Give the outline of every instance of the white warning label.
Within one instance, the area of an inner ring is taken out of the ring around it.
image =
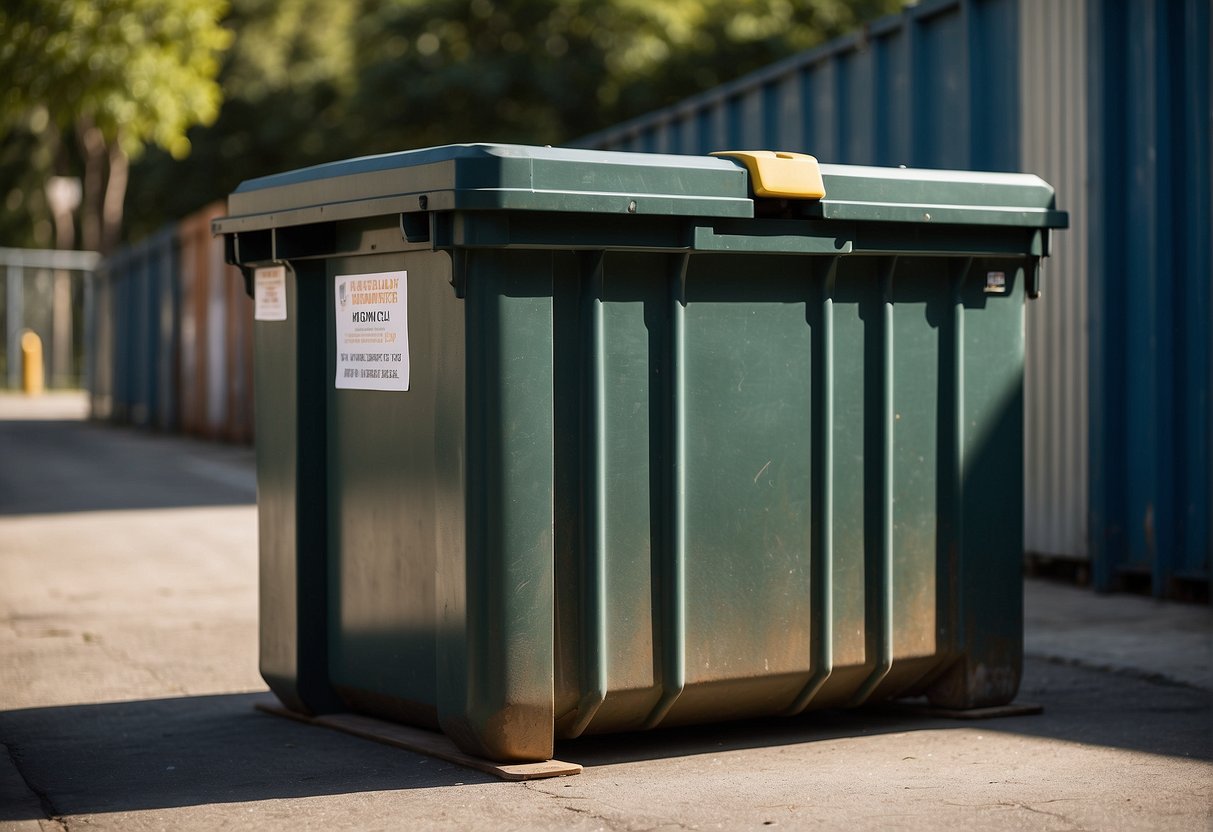
[[[340,275],[335,278],[336,388],[391,391],[407,391],[409,387],[409,361],[407,315],[407,272],[401,271],[351,275]]]
[[[287,319],[285,266],[258,267],[254,273],[254,319],[264,321],[283,321]]]

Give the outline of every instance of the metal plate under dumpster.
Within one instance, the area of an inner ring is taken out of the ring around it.
[[[921,693],[953,709],[1008,703],[1017,693],[1022,657],[1022,392],[1024,297],[1036,293],[1050,228],[1065,225],[1049,186],[1033,176],[820,166],[825,198],[753,197],[748,161],[471,144],[355,160],[245,182],[214,227],[256,291],[255,368],[261,567],[261,669],[269,685],[288,707],[313,712],[345,708],[444,730],[465,750],[499,760],[547,759],[559,737],[845,706]]]

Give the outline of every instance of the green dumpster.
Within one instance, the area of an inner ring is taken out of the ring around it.
[[[1036,295],[1051,229],[1066,225],[1049,186],[1034,176],[818,165],[811,157],[761,152],[711,158],[464,144],[358,159],[247,181],[230,196],[229,215],[213,225],[255,296],[255,368],[261,588],[261,672],[282,703],[303,713],[345,709],[442,730],[466,751],[502,761],[546,760],[561,737],[840,707],[920,694],[950,709],[1007,704],[1016,694],[1022,666],[1022,388],[1025,298]]]

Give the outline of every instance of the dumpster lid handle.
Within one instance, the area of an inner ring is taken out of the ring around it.
[[[818,161],[815,157],[807,154],[783,151],[756,150],[752,151],[717,151],[709,155],[732,158],[744,165],[750,175],[751,185],[754,196],[801,199],[821,199],[826,195]]]

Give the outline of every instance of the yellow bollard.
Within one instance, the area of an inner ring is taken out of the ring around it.
[[[44,373],[42,347],[42,342],[39,336],[31,330],[25,330],[21,337],[23,391],[27,395],[33,396],[41,395],[44,389]]]

